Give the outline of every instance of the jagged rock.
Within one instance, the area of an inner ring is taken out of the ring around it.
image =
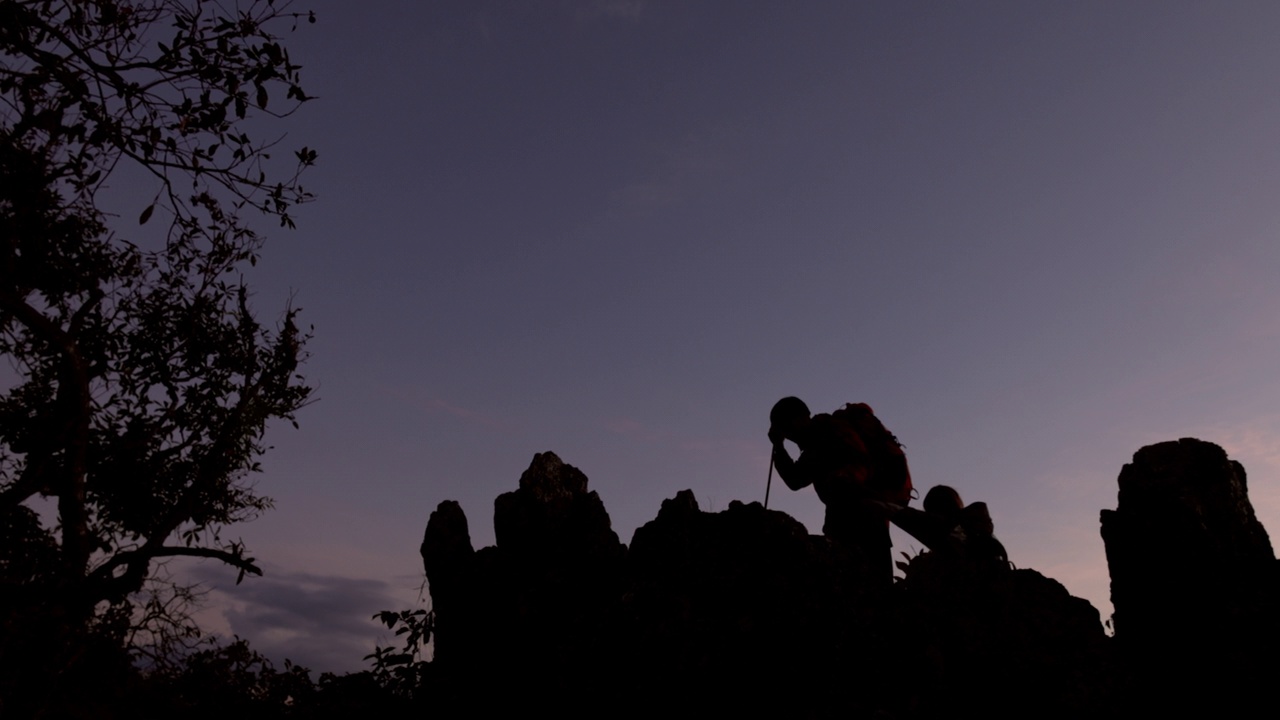
[[[1101,511],[1102,532],[1110,571],[1115,630],[1136,684],[1135,696],[1145,704],[1219,711],[1240,702],[1258,682],[1268,682],[1278,667],[1273,653],[1278,630],[1273,608],[1276,601],[1276,563],[1268,535],[1257,519],[1248,498],[1245,469],[1215,444],[1188,438],[1142,447],[1120,473],[1118,509]],[[1178,696],[1167,695],[1164,687],[1180,687]]]
[[[474,552],[465,515],[457,501],[442,501],[430,516],[420,549],[426,574],[442,579],[437,590],[443,590],[452,576],[465,569],[471,563]]]
[[[502,494],[495,501],[494,528],[497,547],[508,552],[535,556],[548,555],[615,557],[622,551],[619,539],[611,527],[611,521],[597,493],[587,490],[588,478],[576,467],[564,463],[552,452],[538,453],[521,477],[517,491]]]
[[[455,643],[454,637],[466,638],[472,634],[474,604],[470,594],[473,587],[472,577],[475,560],[466,517],[460,505],[455,501],[442,501],[429,518],[420,549],[432,599],[432,607],[437,623],[434,641],[434,652],[437,657],[449,657],[467,653],[466,641]]]
[[[1121,508],[1102,514],[1120,633],[1130,652],[1118,660],[1091,604],[1071,596],[1061,584],[1029,569],[969,575],[933,562],[939,573],[930,579],[922,562],[888,593],[864,593],[847,554],[827,538],[812,535],[786,514],[735,501],[720,513],[703,512],[688,489],[663,502],[657,517],[637,530],[628,549],[618,542],[602,503],[581,472],[549,453],[537,455],[515,490],[495,501],[496,545],[472,553],[464,516],[455,504],[443,503],[429,522],[422,553],[436,603],[442,704],[472,712],[553,710],[562,717],[598,715],[603,704],[627,697],[630,714],[738,713],[868,717],[1107,717],[1147,709],[1212,711],[1261,703],[1277,664],[1268,654],[1276,638],[1274,567],[1269,541],[1248,503],[1243,469],[1211,444],[1185,440],[1142,449],[1121,475]]]
[[[689,489],[663,502],[657,517],[636,530],[629,549],[619,544],[597,495],[588,491],[586,476],[549,452],[536,456],[515,490],[495,501],[496,545],[471,554],[464,518],[455,504],[442,504],[429,523],[422,550],[434,598],[439,587],[437,664],[456,673],[459,704],[489,703],[488,710],[508,710],[533,704],[567,715],[596,714],[596,701],[628,696],[636,714],[668,711],[677,698],[685,710],[774,714],[925,717],[952,709],[962,696],[973,710],[1018,708],[971,693],[966,684],[987,682],[991,673],[1018,678],[1018,686],[1075,713],[1092,711],[1089,695],[1063,687],[1088,684],[1094,675],[1072,675],[1071,668],[1099,669],[1102,637],[1096,609],[1032,570],[1011,573],[998,588],[987,587],[981,602],[958,602],[903,585],[890,597],[864,591],[853,557],[826,537],[812,535],[788,514],[734,501],[722,513],[703,512]],[[925,666],[933,656],[952,668],[947,676],[923,680],[903,668]],[[473,692],[493,682],[501,683],[502,693]]]
[[[1096,717],[1111,695],[1109,645],[1098,612],[1088,601],[1071,595],[1062,584],[1031,569],[978,568],[926,551],[904,564],[905,578],[895,585],[892,598],[880,621],[897,629],[887,651],[894,666],[915,668],[911,683],[897,685],[896,693],[910,700],[898,711],[912,717],[982,716],[987,717]]]
[[[759,711],[771,707],[781,712],[793,692],[778,693],[776,689],[803,686],[811,701],[825,706],[830,698],[816,699],[834,688],[849,688],[848,668],[831,661],[855,643],[851,610],[859,599],[845,581],[849,560],[824,537],[810,535],[802,524],[782,512],[765,510],[759,503],[731,502],[727,510],[716,513],[701,512],[690,490],[664,502],[657,517],[636,530],[628,554],[628,589],[623,610],[626,621],[618,639],[627,647],[627,674],[701,706]],[[848,708],[856,708],[864,698],[847,697]]]
[[[1237,462],[1230,461],[1220,446],[1188,437],[1141,448],[1120,473],[1118,509],[1101,511],[1102,530],[1111,576],[1117,638],[1131,637],[1142,643],[1164,634],[1169,626],[1197,625],[1194,618],[1205,618],[1205,613],[1231,613],[1254,577],[1272,572],[1275,560],[1268,535],[1257,519],[1248,498],[1245,469]]]
[[[598,494],[587,490],[587,476],[549,452],[536,455],[514,491],[499,496],[495,502],[494,523],[496,544],[471,554],[465,518],[456,503],[442,503],[429,522],[422,550],[436,616],[437,647],[434,660],[446,675],[460,682],[455,689],[460,693],[483,677],[502,677],[508,685],[502,693],[454,699],[475,709],[505,709],[524,693],[564,693],[596,670],[593,652],[621,596],[620,581],[624,552]]]

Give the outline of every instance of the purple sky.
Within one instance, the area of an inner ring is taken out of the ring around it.
[[[239,532],[269,573],[232,589],[235,573],[208,563],[191,571],[214,590],[205,616],[210,627],[319,670],[356,670],[379,634],[368,615],[415,604],[422,578],[417,549],[428,514],[445,498],[462,502],[477,546],[492,543],[492,499],[513,487],[535,452],[552,450],[587,473],[624,541],[678,490],[691,487],[705,510],[763,498],[768,461],[767,412],[777,398],[795,393],[820,412],[864,400],[904,442],[918,488],[950,483],[969,501],[986,500],[1014,563],[1042,570],[1110,614],[1098,509],[1115,506],[1115,477],[1137,448],[1189,435],[1220,443],[1251,472],[1252,499],[1264,524],[1280,532],[1280,294],[1280,202],[1280,5],[1270,2],[648,2],[467,2],[400,4],[312,3],[319,20],[286,38],[314,101],[287,122],[288,145],[318,148],[319,164],[306,179],[320,200],[297,213],[298,232],[275,231],[254,275],[259,313],[276,314],[291,294],[317,332],[306,369],[320,400],[300,414],[301,429],[274,427],[259,487],[277,508]],[[777,483],[770,503],[819,531],[823,507],[811,490],[793,494]]]

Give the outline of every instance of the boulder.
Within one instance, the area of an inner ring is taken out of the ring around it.
[[[1249,499],[1245,469],[1215,444],[1191,438],[1142,447],[1120,473],[1118,508],[1101,512],[1102,533],[1110,572],[1115,632],[1132,685],[1133,707],[1165,711],[1228,714],[1250,710],[1258,702],[1269,702],[1265,691],[1279,667],[1274,650],[1280,631],[1274,608],[1278,599],[1276,562],[1268,535],[1256,517]]]

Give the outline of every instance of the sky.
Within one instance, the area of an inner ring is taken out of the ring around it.
[[[768,410],[780,396],[799,395],[817,412],[865,401],[904,443],[917,489],[949,483],[968,501],[985,501],[1014,563],[1044,572],[1111,615],[1098,510],[1116,507],[1116,475],[1142,445],[1191,436],[1217,442],[1250,471],[1251,498],[1264,525],[1280,532],[1280,243],[1280,89],[1280,5],[1270,2],[661,2],[641,0],[518,3],[473,1],[413,3],[310,2],[318,20],[284,36],[313,101],[270,130],[319,153],[304,183],[319,199],[295,212],[296,232],[265,226],[269,245],[250,276],[260,317],[275,317],[291,299],[315,330],[305,371],[319,400],[270,432],[258,490],[276,500],[272,511],[223,535],[241,536],[267,573],[235,586],[235,571],[206,561],[177,569],[208,589],[205,627],[317,670],[356,671],[381,636],[371,614],[423,604],[419,543],[429,514],[444,499],[462,503],[476,547],[492,544],[492,500],[515,486],[535,453],[549,450],[586,472],[624,542],[677,491],[691,488],[704,511],[764,498],[769,459]],[[823,509],[815,494],[774,483],[769,503],[820,533]],[[897,534],[895,553],[920,549]]]

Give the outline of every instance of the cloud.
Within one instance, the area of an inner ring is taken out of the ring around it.
[[[390,638],[384,626],[371,619],[374,614],[383,610],[401,610],[416,604],[413,598],[418,592],[396,588],[384,581],[365,578],[285,572],[269,568],[263,577],[246,579],[239,585],[234,584],[235,571],[209,563],[199,563],[187,573],[209,590],[205,607],[197,616],[202,626],[218,634],[232,634],[248,640],[251,646],[279,665],[285,658],[316,671],[348,672],[368,669],[363,657],[371,652],[376,644],[387,644]]]

